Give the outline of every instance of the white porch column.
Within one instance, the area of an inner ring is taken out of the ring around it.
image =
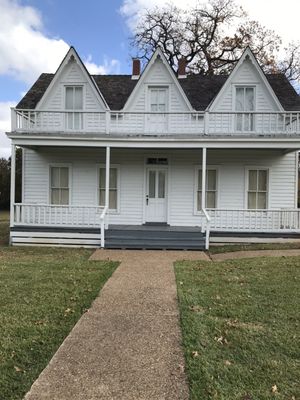
[[[14,213],[15,193],[15,181],[16,161],[16,147],[13,143],[11,146],[11,177],[10,196],[10,226],[12,227],[14,224]]]
[[[105,190],[105,208],[106,206],[108,211],[109,207],[109,196],[110,178],[110,146],[106,147],[106,171]],[[108,221],[108,217],[105,219]],[[107,214],[108,216],[108,212],[107,210]],[[108,222],[107,223],[106,225],[108,225]]]
[[[202,209],[205,209],[206,207],[206,153],[207,149],[206,148],[202,148],[202,186],[201,191],[202,189],[201,195],[202,195],[201,199]]]

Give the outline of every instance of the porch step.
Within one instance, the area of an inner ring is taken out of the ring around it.
[[[123,249],[155,249],[178,250],[203,250],[205,247],[205,239],[203,235],[200,231],[161,230],[159,226],[154,230],[152,226],[149,231],[146,226],[144,229],[128,229],[124,230],[114,229],[110,229],[106,230],[105,243],[105,248],[116,249],[116,248]]]

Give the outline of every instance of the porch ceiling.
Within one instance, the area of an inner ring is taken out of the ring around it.
[[[284,151],[293,151],[300,150],[300,136],[293,135],[287,136],[272,135],[260,137],[254,136],[207,136],[196,137],[191,135],[145,136],[120,136],[87,134],[83,135],[62,134],[30,133],[32,134],[16,133],[7,133],[7,136],[12,140],[12,144],[19,146],[30,147],[34,146],[85,147],[102,147],[125,148],[154,148],[159,149],[172,148],[185,149],[192,148],[227,148],[280,149]]]

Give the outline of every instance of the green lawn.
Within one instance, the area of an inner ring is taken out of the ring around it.
[[[7,211],[0,211],[0,246],[6,244],[8,244],[9,232],[9,212]]]
[[[2,246],[0,250],[0,393],[0,400],[21,400],[32,384],[81,315],[89,307],[103,285],[115,269],[118,264],[110,262],[87,261],[92,250],[76,249],[40,248],[29,247],[25,248],[11,248]]]
[[[239,251],[260,250],[279,250],[296,249],[300,249],[300,243],[294,242],[288,242],[284,243],[268,243],[246,244],[248,243],[242,244],[235,244],[231,245],[231,244],[212,246],[212,244],[209,249],[209,253],[211,254],[215,254],[231,252]]]
[[[212,399],[225,400],[262,400],[266,399],[293,400],[300,399],[300,320],[299,316],[300,304],[299,290],[300,286],[300,258],[295,257],[285,258],[269,258],[237,260],[219,263],[207,262],[179,262],[175,264],[184,346],[187,365],[187,372],[190,385],[190,400]]]

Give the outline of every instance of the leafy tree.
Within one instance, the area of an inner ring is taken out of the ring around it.
[[[232,0],[211,0],[205,5],[198,5],[185,11],[173,5],[169,5],[146,10],[141,18],[131,43],[136,52],[138,57],[145,61],[150,59],[153,52],[157,47],[161,48],[170,64],[175,69],[180,58],[185,57],[190,73],[200,73],[205,75],[229,73],[232,69],[244,50],[249,45],[265,72],[271,73],[284,72],[290,80],[300,80],[300,43],[291,43],[285,50],[286,57],[280,61],[277,56],[282,44],[281,38],[272,30],[266,28],[256,21],[250,20],[246,12]]]
[[[11,158],[7,159],[3,158],[0,158],[0,209],[9,209],[10,205],[10,184],[11,162]],[[22,197],[22,149],[17,147],[16,152],[16,179],[15,198],[16,202],[20,202]]]

